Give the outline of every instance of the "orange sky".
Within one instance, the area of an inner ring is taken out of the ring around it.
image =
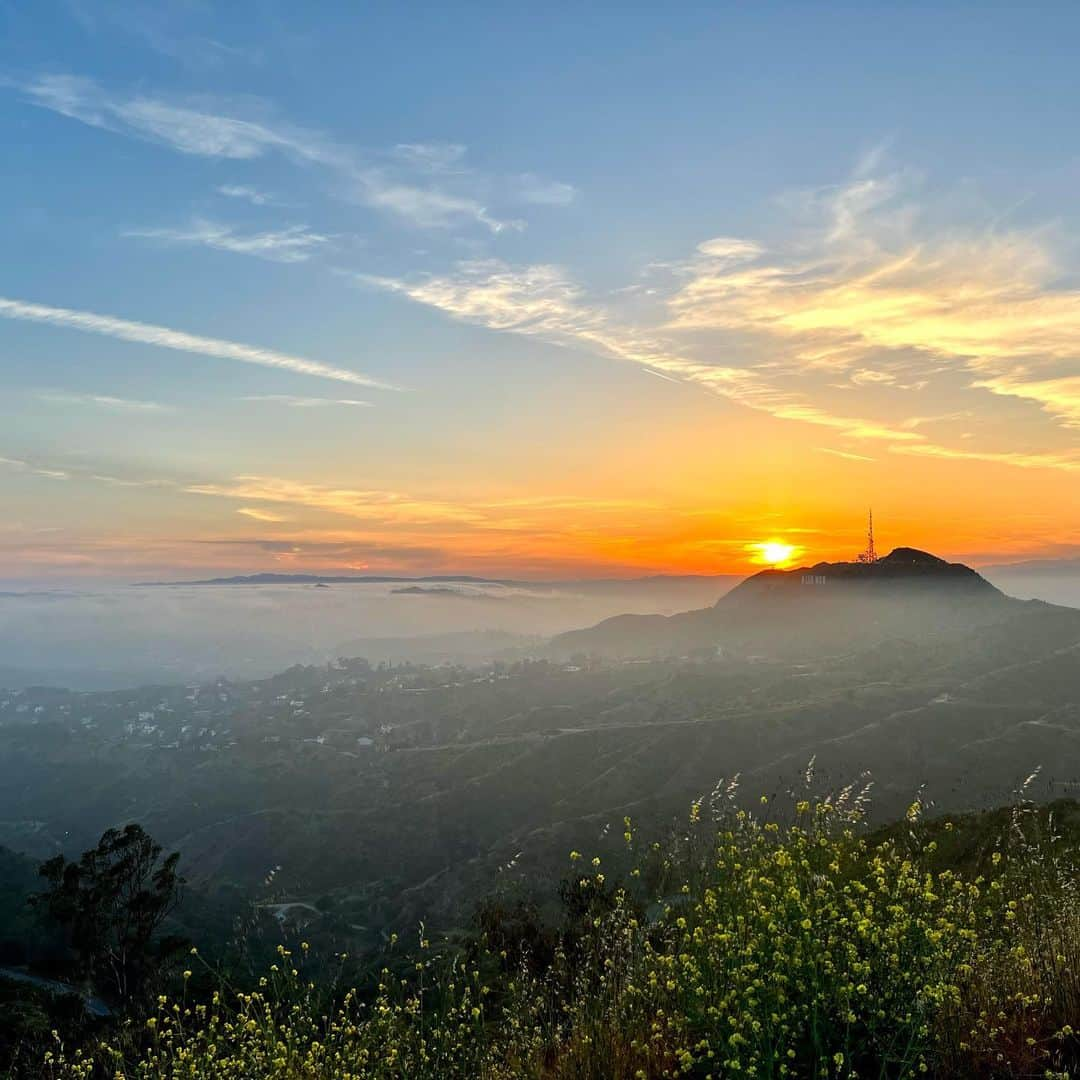
[[[1075,477],[1065,472],[980,461],[932,460],[864,447],[846,457],[830,451],[812,430],[673,387],[667,416],[655,408],[647,439],[624,438],[591,448],[588,469],[574,462],[580,443],[569,442],[550,455],[514,459],[467,477],[455,453],[415,491],[357,486],[349,465],[335,464],[320,481],[250,476],[211,482],[112,483],[69,466],[66,480],[52,479],[21,468],[9,474],[23,497],[49,498],[50,527],[33,529],[10,523],[0,535],[11,577],[91,577],[101,574],[128,579],[266,570],[419,573],[453,572],[520,577],[621,576],[654,573],[746,573],[761,563],[757,544],[776,541],[794,548],[791,565],[851,557],[863,547],[867,508],[874,507],[879,550],[906,544],[977,564],[1075,553],[1080,524]]]

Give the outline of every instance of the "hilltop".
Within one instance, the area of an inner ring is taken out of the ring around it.
[[[775,656],[808,655],[897,638],[923,638],[928,634],[955,633],[1006,620],[1030,610],[1032,606],[1007,596],[970,568],[910,547],[900,547],[875,562],[822,562],[789,570],[768,569],[746,579],[711,607],[670,616],[616,616],[590,628],[559,635],[550,643],[554,655],[590,654],[617,658],[691,654],[704,650]]]
[[[747,591],[767,585],[783,585],[787,587],[828,584],[851,586],[876,587],[902,585],[907,588],[965,589],[985,594],[1003,595],[974,570],[960,563],[951,563],[927,552],[909,547],[899,547],[874,562],[820,562],[811,566],[788,570],[768,569],[748,578],[741,587]],[[807,577],[820,577],[826,579],[821,582],[807,581]]]

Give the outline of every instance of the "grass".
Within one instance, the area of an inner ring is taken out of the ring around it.
[[[866,792],[850,788],[833,798],[794,798],[780,809],[764,798],[754,814],[737,808],[733,784],[692,805],[687,826],[665,844],[642,842],[628,820],[617,857],[591,858],[572,851],[563,891],[566,925],[546,932],[519,912],[486,919],[482,939],[469,949],[433,949],[423,935],[412,949],[393,941],[377,984],[363,992],[307,978],[307,949],[285,950],[256,989],[231,989],[224,980],[210,1000],[160,998],[152,1016],[129,1022],[104,1044],[70,1051],[58,1040],[43,1073],[54,1078],[244,1078],[248,1080],[476,1080],[601,1080],[668,1077],[743,1078],[1067,1077],[1080,1074],[1080,910],[1073,838],[1059,835],[1055,813],[1037,810],[1022,799],[998,818],[924,823],[922,803],[913,803],[902,826],[872,834],[862,824]]]

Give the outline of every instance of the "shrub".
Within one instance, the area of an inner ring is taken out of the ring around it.
[[[499,933],[471,953],[434,953],[423,936],[403,976],[386,968],[368,997],[351,990],[327,1009],[326,991],[304,977],[304,962],[287,951],[252,993],[221,988],[209,1002],[162,1000],[144,1026],[132,1024],[111,1044],[71,1055],[58,1048],[47,1063],[53,1077],[198,1078],[373,1078],[589,1080],[663,1077],[856,1078],[1069,1076],[1080,1064],[1080,918],[1072,862],[1044,818],[1021,804],[971,867],[949,866],[941,854],[955,827],[946,821],[923,825],[921,802],[915,801],[902,828],[874,836],[862,826],[864,793],[794,801],[781,822],[766,799],[759,815],[736,808],[731,787],[692,807],[689,825],[667,845],[641,845],[627,820],[624,870],[571,852],[571,873],[561,890],[572,924],[552,936],[498,918]],[[542,963],[529,951],[543,946]]]

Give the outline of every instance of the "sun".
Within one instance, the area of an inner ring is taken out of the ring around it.
[[[800,549],[794,546],[778,540],[769,540],[750,545],[750,549],[755,553],[754,561],[776,567],[781,566],[789,562],[799,553]]]

